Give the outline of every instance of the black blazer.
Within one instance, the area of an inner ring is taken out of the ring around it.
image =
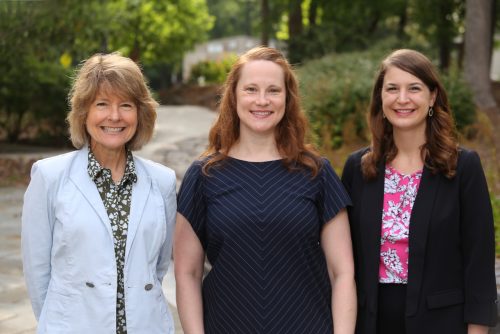
[[[460,149],[456,176],[450,180],[440,174],[434,175],[425,166],[417,195],[411,214],[409,239],[409,267],[406,303],[406,334],[418,334],[449,333],[458,334],[467,332],[467,323],[495,326],[496,318],[495,245],[492,210],[485,178],[477,152]],[[356,333],[361,334],[376,333],[378,282],[378,272],[380,257],[381,224],[384,190],[384,162],[378,166],[378,176],[372,181],[364,180],[361,171],[361,158],[367,148],[354,153],[348,158],[343,171],[342,180],[351,197],[353,206],[348,208],[354,252],[358,301],[358,315]]]

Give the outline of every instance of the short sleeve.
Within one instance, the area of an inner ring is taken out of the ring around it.
[[[204,248],[205,248],[205,231],[206,209],[206,203],[203,186],[204,182],[204,176],[202,172],[202,161],[194,161],[186,172],[181,185],[178,196],[177,211],[185,217],[189,222]]]
[[[320,212],[320,218],[321,216],[323,225],[332,219],[344,208],[351,205],[351,200],[339,178],[330,163],[327,159],[323,159],[323,165],[321,169],[319,177],[321,178],[321,196],[318,204]]]

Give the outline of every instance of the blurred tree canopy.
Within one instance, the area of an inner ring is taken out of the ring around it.
[[[0,86],[0,136],[5,135],[8,141],[16,141],[24,137],[32,136],[34,131],[50,137],[51,133],[61,133],[65,125],[65,115],[67,111],[66,95],[70,85],[70,78],[73,67],[96,52],[106,52],[119,51],[144,65],[168,64],[172,71],[179,71],[183,54],[192,48],[195,43],[206,39],[215,19],[208,14],[205,0],[179,0],[165,1],[143,0],[48,0],[44,1],[0,1]]]
[[[446,71],[452,67],[462,68],[463,54],[463,37],[467,28],[465,22],[467,0],[334,0],[172,0],[166,1],[144,0],[47,0],[43,1],[0,1],[0,126],[0,137],[7,136],[9,140],[15,141],[34,129],[58,129],[64,126],[64,116],[67,110],[65,98],[73,67],[96,52],[119,51],[142,64],[146,73],[155,85],[166,86],[180,70],[183,55],[197,43],[208,39],[244,34],[259,37],[264,45],[271,39],[281,40],[292,63],[299,64],[334,53],[359,52],[368,50],[388,39],[393,42],[384,44],[388,53],[392,48],[407,47],[423,51]],[[491,39],[494,31],[500,29],[500,0],[484,0],[494,5]]]

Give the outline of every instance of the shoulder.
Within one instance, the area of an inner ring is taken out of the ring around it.
[[[157,181],[161,185],[167,185],[176,182],[176,178],[175,171],[168,167],[162,164],[146,159],[139,157],[134,155],[134,161],[138,167],[141,166],[145,169],[148,175],[153,179]]]
[[[353,152],[348,156],[347,161],[359,163],[360,165],[362,157],[368,152],[370,151],[370,149],[369,147],[365,147],[363,148]]]
[[[192,162],[186,171],[184,178],[188,177],[191,178],[195,177],[196,178],[202,177],[204,174],[203,170],[205,166],[209,161],[211,157],[203,157]],[[220,167],[221,163],[220,163],[216,166],[211,167],[217,169],[217,167]]]
[[[458,151],[457,173],[464,171],[468,171],[480,168],[482,170],[480,158],[477,152],[463,147],[460,147]]]
[[[81,154],[81,151],[74,151],[39,160],[34,163],[31,171],[32,177],[36,174],[40,174],[44,176],[47,180],[54,179],[59,179],[62,174],[66,173],[78,154]]]
[[[347,171],[354,170],[361,170],[361,164],[362,158],[366,153],[370,151],[370,147],[365,147],[356,151],[355,151],[348,156],[344,165],[344,169],[343,174]]]

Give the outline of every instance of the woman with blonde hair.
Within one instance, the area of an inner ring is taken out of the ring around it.
[[[71,108],[68,118],[72,143],[79,150],[35,162],[32,169],[31,180],[25,195],[22,217],[22,246],[24,273],[30,298],[38,324],[37,333],[121,333],[173,333],[173,322],[162,292],[162,281],[170,261],[176,206],[175,191],[176,179],[173,171],[166,167],[135,156],[131,151],[139,149],[151,139],[153,133],[157,103],[152,97],[139,67],[130,59],[115,53],[94,55],[83,63],[78,72],[69,96]]]
[[[174,247],[175,271],[177,286],[177,304],[182,325],[186,333],[333,333],[353,333],[356,311],[356,301],[349,227],[345,208],[350,201],[333,169],[326,159],[322,159],[306,141],[307,123],[300,105],[297,81],[291,67],[280,51],[271,48],[257,47],[239,57],[227,77],[218,117],[210,132],[208,149],[201,160],[195,161],[186,173],[178,197],[178,211]],[[204,276],[204,264],[205,254],[212,269]]]

